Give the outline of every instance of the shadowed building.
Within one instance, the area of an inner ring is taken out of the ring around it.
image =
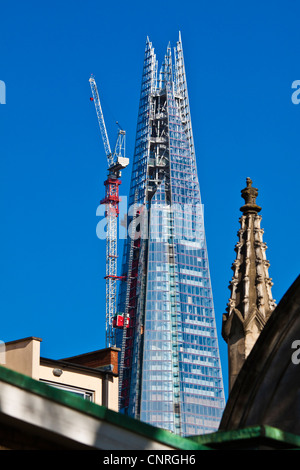
[[[291,433],[300,436],[300,384],[299,380],[300,362],[300,275],[294,282],[280,301],[267,322],[241,369],[229,396],[220,426],[220,430],[229,431],[241,429],[256,425],[276,427],[280,429],[282,433]]]

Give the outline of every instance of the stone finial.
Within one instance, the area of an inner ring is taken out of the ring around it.
[[[247,186],[241,192],[242,198],[246,201],[240,210],[244,213],[240,218],[240,229],[238,233],[238,241],[235,246],[236,258],[232,266],[233,276],[230,285],[231,294],[222,322],[222,336],[228,345],[229,375],[229,389],[231,390],[233,385],[240,370],[276,305],[271,292],[272,283],[268,271],[270,263],[266,258],[266,245],[263,241],[263,229],[259,226],[262,218],[258,213],[261,209],[256,203],[256,198],[258,194],[258,190],[252,187],[252,179],[246,178]]]
[[[245,205],[244,205],[239,209],[245,214],[250,212],[254,213],[257,213],[261,211],[261,207],[256,204],[256,198],[258,195],[258,189],[253,187],[252,186],[252,180],[248,177],[246,180],[247,187],[242,190],[241,193],[242,198],[245,200]]]

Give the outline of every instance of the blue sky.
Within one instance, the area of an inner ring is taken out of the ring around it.
[[[258,202],[262,207],[264,239],[268,246],[267,256],[271,264],[270,275],[274,280],[273,295],[278,302],[299,273],[299,154],[300,106],[292,103],[292,81],[300,79],[300,52],[299,3],[295,1],[207,2],[176,1],[129,2],[63,1],[41,2],[35,1],[5,3],[1,7],[0,50],[0,79],[6,83],[6,105],[0,105],[0,194],[1,216],[0,248],[1,258],[0,279],[1,341],[8,341],[29,336],[42,337],[41,352],[43,357],[61,358],[104,347],[105,307],[105,242],[96,238],[96,209],[103,195],[106,163],[88,80],[91,73],[95,75],[100,92],[111,144],[115,141],[117,119],[127,132],[127,155],[132,161],[144,50],[147,34],[153,43],[159,60],[164,56],[168,42],[175,46],[179,29],[182,35],[202,201],[205,209],[205,225],[225,387],[227,387],[227,349],[220,335],[222,318],[229,296],[229,284],[242,202],[240,194],[248,175],[259,190]],[[127,195],[131,171],[131,166],[123,174],[121,194]]]

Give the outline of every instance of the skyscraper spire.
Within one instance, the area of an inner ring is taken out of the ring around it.
[[[229,287],[231,291],[230,297],[226,312],[223,316],[222,335],[228,345],[229,369],[229,389],[231,390],[239,371],[250,352],[255,342],[276,305],[271,292],[272,281],[269,277],[268,271],[270,264],[266,257],[266,245],[263,241],[263,230],[260,226],[262,217],[258,214],[262,209],[255,203],[258,195],[258,190],[252,186],[251,178],[246,179],[247,186],[240,192],[245,203],[240,209],[243,214],[240,219],[241,228],[238,233],[239,239],[235,247],[236,258],[232,266],[233,276]]]
[[[224,407],[223,381],[220,361],[203,217],[193,138],[181,37],[179,37],[172,62],[172,51],[169,44],[159,75],[155,53],[149,38],[146,44],[130,192],[130,205],[135,200],[138,206],[129,222],[145,228],[146,236],[142,236],[133,241],[128,238],[125,244],[122,275],[128,279],[120,289],[119,311],[129,315],[128,327],[117,333],[122,350],[120,369],[120,408],[122,412],[158,427],[167,429],[181,435],[201,434],[217,430]]]

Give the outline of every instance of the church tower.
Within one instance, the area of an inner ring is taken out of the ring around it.
[[[231,293],[226,312],[223,316],[222,335],[228,345],[229,377],[229,391],[230,391],[241,368],[269,317],[276,305],[271,293],[272,281],[268,273],[270,264],[266,257],[267,246],[263,241],[263,230],[260,226],[262,217],[258,214],[262,209],[255,203],[258,195],[258,190],[252,186],[251,178],[247,178],[247,187],[240,192],[245,203],[240,209],[242,213],[238,235],[239,239],[235,247],[236,258],[232,266],[233,276],[229,286]]]

